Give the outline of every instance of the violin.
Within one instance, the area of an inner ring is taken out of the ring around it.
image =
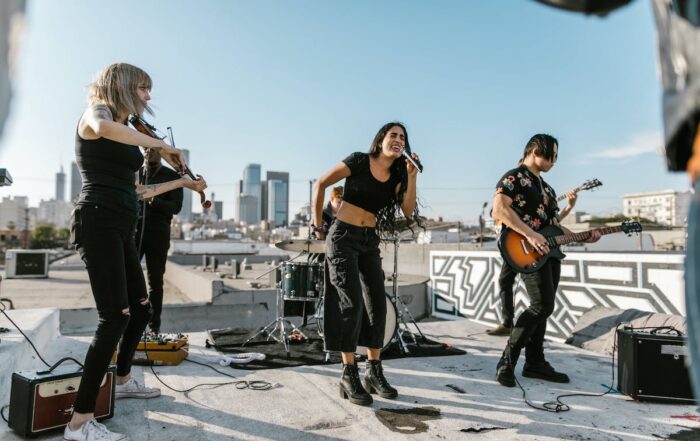
[[[155,127],[147,122],[138,115],[134,114],[129,116],[129,122],[136,130],[145,135],[158,139],[164,140],[165,136],[159,136],[158,131]],[[177,170],[182,177],[186,174],[193,180],[197,180],[201,179],[201,175],[195,176],[187,166],[186,164],[180,164],[180,170]],[[206,199],[205,191],[198,191],[200,198],[200,203],[203,208],[211,208],[211,201]],[[174,146],[174,142],[172,142],[173,148]],[[172,141],[172,134],[171,139]]]

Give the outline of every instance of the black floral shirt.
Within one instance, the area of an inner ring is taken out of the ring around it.
[[[524,165],[506,172],[496,186],[496,193],[505,195],[512,199],[511,207],[526,224],[535,231],[539,230],[552,223],[554,218],[559,220],[559,209],[556,202],[556,193],[552,187],[529,171]]]

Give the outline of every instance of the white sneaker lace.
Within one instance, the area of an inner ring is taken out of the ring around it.
[[[94,418],[86,423],[86,427],[85,431],[86,437],[86,441],[90,441],[94,439],[96,441],[100,440],[104,440],[111,441],[111,433],[106,427],[106,426],[98,422]],[[88,439],[88,435],[91,431],[90,427],[94,427],[93,432],[93,437]]]

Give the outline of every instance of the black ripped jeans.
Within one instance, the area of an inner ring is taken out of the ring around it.
[[[358,345],[373,349],[383,348],[387,308],[383,273],[379,248],[380,239],[375,228],[361,227],[348,224],[336,219],[329,229],[326,240],[326,283],[324,307],[324,319],[325,347],[326,351],[355,352]]]
[[[526,348],[526,363],[538,363],[544,361],[543,343],[546,332],[548,318],[554,310],[556,293],[560,277],[561,267],[560,259],[550,258],[538,271],[521,276],[531,301],[529,307],[519,315],[511,332],[509,340],[503,355],[503,361],[515,366],[522,348]]]
[[[518,273],[514,270],[504,261],[502,265],[499,277],[499,295],[501,303],[502,325],[506,327],[512,328],[514,319],[514,293],[513,286]]]
[[[85,357],[83,374],[73,411],[80,413],[94,413],[98,390],[114,351],[121,338],[117,360],[117,376],[129,375],[134,353],[150,317],[150,303],[142,304],[147,298],[146,287],[134,240],[136,217],[132,217],[95,205],[80,205],[74,209],[71,227],[72,240],[86,266],[99,318],[97,330]],[[128,315],[122,311],[128,309]]]

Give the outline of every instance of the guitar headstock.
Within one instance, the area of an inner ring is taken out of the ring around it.
[[[588,190],[604,185],[597,179],[587,180],[581,187],[580,186],[581,190]]]
[[[635,221],[626,221],[621,224],[621,228],[623,232],[629,235],[633,233],[639,233],[642,231],[642,227],[640,223]]]

